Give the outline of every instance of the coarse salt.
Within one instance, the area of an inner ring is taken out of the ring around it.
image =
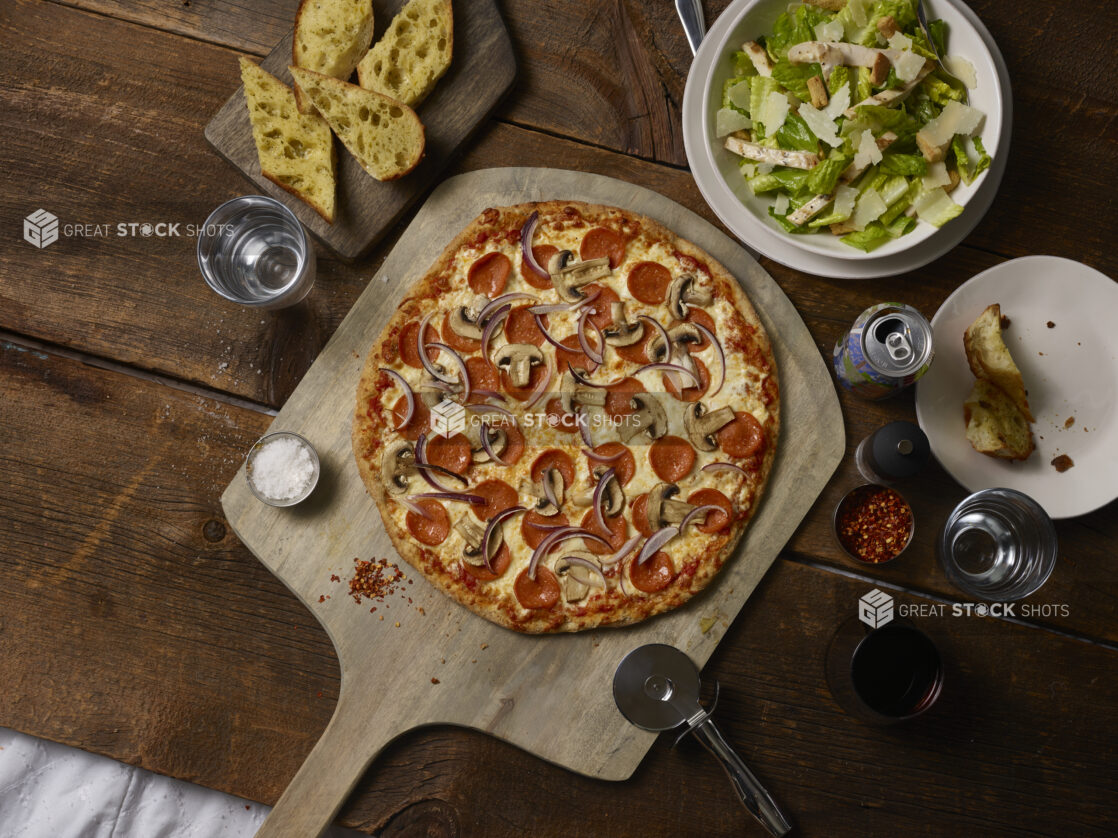
[[[277,437],[264,443],[252,457],[249,478],[260,494],[277,501],[290,500],[306,492],[314,475],[314,462],[306,446],[298,440],[290,437]]]

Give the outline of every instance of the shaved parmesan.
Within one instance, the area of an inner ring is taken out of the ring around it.
[[[951,180],[945,162],[941,161],[935,163],[929,164],[927,172],[922,181],[923,190],[930,191],[938,187],[950,185]]]
[[[790,199],[786,193],[781,192],[777,197],[774,206],[775,213],[782,216],[786,215],[789,209],[790,203]]]
[[[759,174],[765,175],[770,174],[774,170],[775,166],[774,164],[766,162],[759,162],[757,165],[757,170]]]
[[[800,107],[798,113],[811,131],[819,140],[826,143],[832,147],[838,147],[844,142],[838,135],[837,128],[833,119],[823,110],[819,110],[804,102]]]
[[[855,144],[856,153],[853,162],[854,166],[863,170],[867,167],[879,163],[882,159],[882,153],[871,130],[865,129]]]
[[[851,101],[850,86],[845,84],[838,92],[831,96],[828,104],[823,110],[827,117],[833,121],[838,119],[838,117],[843,115],[850,106]]]
[[[847,5],[851,18],[857,26],[864,27],[868,22],[867,6],[871,0],[848,0]]]
[[[944,108],[940,115],[927,123],[919,133],[929,145],[940,147],[944,146],[950,142],[956,134],[969,135],[977,129],[983,118],[982,112],[976,109],[951,99]]]
[[[750,106],[751,90],[751,84],[748,78],[730,88],[726,93],[728,101],[734,106],[743,110],[748,111]]]
[[[925,58],[922,56],[910,51],[904,51],[893,62],[894,68],[898,79],[906,83],[912,82],[920,73],[925,64]]]
[[[760,113],[753,116],[763,124],[766,136],[771,138],[783,125],[791,108],[786,94],[778,92],[770,92],[765,98],[760,109]]]
[[[954,202],[946,193],[943,188],[938,188],[923,192],[915,199],[913,206],[920,219],[937,227],[941,226],[962,212],[962,207]]]
[[[853,213],[856,200],[858,196],[858,190],[852,187],[841,185],[836,188],[834,203],[834,213],[848,217]]]
[[[857,199],[852,222],[858,230],[863,230],[871,222],[879,218],[888,209],[888,205],[877,191],[870,188]]]
[[[977,86],[977,74],[974,66],[966,57],[950,55],[944,58],[944,65],[946,70],[953,76],[959,79],[968,89],[975,89]]]
[[[723,108],[716,113],[715,132],[717,137],[721,138],[740,130],[752,128],[752,121],[739,111],[729,108]]]
[[[897,30],[888,40],[888,45],[895,50],[902,51],[911,50],[913,41],[901,32]]]
[[[822,41],[841,41],[844,36],[844,27],[840,20],[833,18],[830,21],[816,25],[814,29],[817,40]]]

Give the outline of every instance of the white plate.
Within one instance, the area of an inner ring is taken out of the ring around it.
[[[896,275],[919,268],[951,250],[973,230],[992,203],[1007,165],[1012,123],[1012,98],[1007,67],[990,33],[971,9],[959,0],[935,0],[927,4],[930,18],[942,18],[948,25],[949,54],[966,56],[975,66],[979,86],[970,92],[971,104],[987,114],[980,132],[994,159],[990,168],[970,187],[960,186],[952,196],[966,207],[964,213],[938,230],[922,223],[916,230],[867,254],[849,247],[832,235],[792,235],[784,232],[767,214],[771,200],[753,195],[738,168],[737,158],[724,149],[714,133],[715,112],[720,108],[723,82],[731,76],[731,54],[745,41],[771,31],[774,20],[789,7],[787,0],[734,0],[713,24],[694,59],[686,85],[682,114],[684,140],[688,161],[700,191],[715,214],[740,240],[772,259],[791,268],[821,276],[856,279]]]
[[[1069,518],[1090,512],[1118,497],[1118,330],[1114,329],[1118,306],[1118,283],[1092,268],[1070,260],[1048,256],[1031,256],[1002,263],[966,281],[943,303],[932,320],[936,354],[929,372],[917,383],[916,410],[919,424],[928,436],[933,453],[948,473],[971,492],[995,486],[1017,489],[1035,498],[1053,518]],[[1037,450],[1024,462],[1003,461],[976,452],[966,440],[962,406],[974,383],[963,349],[963,332],[988,305],[997,302],[1011,322],[1004,337],[1027,386],[1030,407],[1036,419],[1033,429]],[[1076,465],[1061,474],[1049,463],[1059,454],[1068,454]],[[1076,420],[1070,428],[1063,427],[1069,416]]]

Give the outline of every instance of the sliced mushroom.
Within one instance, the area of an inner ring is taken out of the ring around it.
[[[633,411],[619,427],[619,434],[626,443],[639,434],[645,434],[650,440],[654,440],[666,434],[668,427],[667,416],[664,408],[654,394],[646,393],[634,393],[630,399],[630,406]]]
[[[712,436],[716,431],[733,421],[735,417],[733,409],[727,406],[708,412],[706,407],[700,402],[694,402],[685,408],[684,419],[685,427],[689,440],[696,449],[703,451],[714,451],[719,446]]]
[[[477,423],[467,422],[465,434],[470,443],[473,463],[484,463],[490,461],[490,457],[482,442],[481,434],[485,433],[490,444],[490,447],[499,458],[507,448],[508,435],[503,429],[484,422]]]
[[[389,494],[402,494],[408,489],[408,475],[415,473],[415,455],[413,445],[405,440],[400,440],[388,447],[382,456],[381,467],[381,481]]]
[[[577,381],[569,370],[562,375],[560,382],[560,402],[564,412],[572,415],[575,411],[575,404],[602,406],[606,403],[607,392],[602,388],[590,387]],[[578,369],[579,374],[584,376],[589,374],[584,370]]]
[[[544,362],[544,356],[539,348],[530,344],[506,344],[497,351],[494,358],[496,366],[507,370],[510,377],[511,384],[515,387],[522,388],[528,385],[530,378],[531,367]]]
[[[601,587],[602,582],[601,578],[587,568],[568,562],[563,558],[558,558],[554,565],[554,571],[559,579],[562,594],[566,602],[578,602],[586,597],[591,585]],[[598,566],[598,558],[589,552],[577,551],[569,554],[592,562]]]
[[[609,517],[614,517],[620,513],[625,503],[625,493],[620,483],[615,477],[606,486],[602,512]],[[605,465],[596,465],[592,471],[593,483],[589,488],[578,491],[572,495],[572,501],[576,506],[587,507],[592,505],[597,485],[603,474],[610,468]]]
[[[522,493],[532,495],[538,499],[533,511],[541,515],[549,517],[557,515],[565,499],[565,484],[561,473],[556,467],[548,467],[541,476],[541,481],[537,483],[532,482],[526,479],[522,481],[520,488]],[[551,495],[557,503],[553,503],[546,488],[550,488]]]
[[[628,321],[626,314],[626,305],[624,301],[611,303],[612,323],[603,330],[607,344],[614,346],[628,346],[637,343],[642,337],[644,333],[644,324],[638,321],[634,322]]]
[[[646,510],[648,524],[653,531],[658,530],[667,525],[679,525],[689,512],[694,509],[694,505],[674,499],[679,492],[679,487],[672,483],[660,483],[649,492]]]
[[[482,336],[483,328],[478,322],[479,313],[489,302],[489,298],[482,295],[476,295],[469,306],[458,306],[452,309],[448,317],[450,328],[459,335],[468,338],[479,340]]]
[[[555,254],[549,261],[547,268],[553,285],[562,299],[568,302],[576,302],[584,297],[579,289],[585,285],[608,276],[611,271],[607,257],[576,262],[571,262],[572,253],[568,250],[562,250]]]
[[[693,346],[702,342],[702,336],[694,323],[684,322],[674,325],[667,333],[671,346],[669,351],[665,352],[664,340],[658,335],[650,341],[647,351],[648,356],[655,361],[670,360],[674,363],[679,363],[690,370],[694,369],[690,356],[690,351]]]
[[[712,296],[709,290],[698,287],[696,278],[690,274],[683,274],[673,280],[669,288],[668,299],[668,307],[672,314],[679,320],[685,319],[689,305],[704,306],[709,305],[712,301]]]
[[[417,388],[421,400],[429,409],[434,407],[444,400],[462,391],[461,383],[448,384],[429,377],[421,380]]]
[[[455,530],[463,537],[465,544],[463,551],[463,560],[467,563],[474,566],[484,566],[486,561],[482,553],[482,540],[485,535],[486,528],[463,515],[454,525]],[[490,536],[487,552],[490,560],[496,555],[503,541],[503,534],[500,526],[495,526]]]

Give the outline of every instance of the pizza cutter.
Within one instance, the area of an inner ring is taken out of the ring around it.
[[[666,644],[648,644],[631,651],[618,666],[613,680],[613,692],[616,705],[629,722],[644,730],[665,731],[686,724],[687,728],[679,738],[691,732],[721,763],[744,805],[773,836],[784,836],[791,830],[791,826],[772,798],[737,754],[723,738],[711,718],[714,708],[704,709],[699,702],[700,688],[699,670],[682,650]]]

